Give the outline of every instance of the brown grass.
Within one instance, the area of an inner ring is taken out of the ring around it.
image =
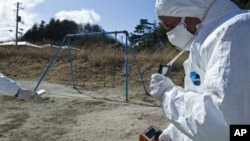
[[[61,49],[45,77],[44,80],[48,81],[57,82],[68,84],[71,84],[71,81],[69,61],[73,60],[73,67],[77,86],[86,87],[118,87],[124,84],[125,69],[124,52],[123,48],[113,45],[108,45],[104,46],[98,45],[94,45],[90,47],[84,47],[80,50],[71,49],[72,59],[70,59],[67,49]],[[44,49],[27,47],[22,46],[17,48],[13,46],[9,46],[7,47],[0,47],[0,72],[13,79],[21,79],[38,80],[51,59],[57,48],[42,48]],[[136,54],[145,83],[147,87],[149,84],[151,74],[157,72],[160,63],[166,64],[179,52],[173,49],[166,48],[165,50],[157,51],[154,52],[142,51]],[[178,85],[183,85],[183,79],[184,75],[182,63],[187,58],[187,54],[183,54],[174,64],[171,79]],[[137,66],[135,62],[133,54],[130,51],[129,56],[129,82],[130,86],[137,86],[141,84]]]

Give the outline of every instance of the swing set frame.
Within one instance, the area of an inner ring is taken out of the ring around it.
[[[140,68],[137,58],[136,54],[134,51],[133,47],[130,47],[129,44],[129,35],[127,31],[125,30],[123,31],[104,32],[95,32],[87,33],[71,34],[67,34],[63,39],[60,45],[56,50],[52,57],[51,57],[50,61],[47,66],[44,70],[39,79],[34,89],[34,91],[38,91],[37,90],[50,68],[60,51],[62,47],[66,45],[68,50],[68,54],[70,66],[71,76],[72,84],[74,89],[78,89],[76,87],[76,82],[74,73],[73,68],[73,62],[71,50],[70,41],[71,38],[77,38],[89,36],[105,35],[110,34],[115,34],[115,36],[118,34],[124,34],[126,38],[125,39],[125,100],[127,101],[129,100],[128,96],[129,96],[128,86],[129,80],[129,64],[128,57],[129,51],[132,51],[134,60],[136,64],[137,69],[144,89],[145,93],[148,94],[142,74]]]

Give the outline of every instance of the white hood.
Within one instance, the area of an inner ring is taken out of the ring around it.
[[[203,19],[206,14],[208,10],[215,0],[156,0],[156,4],[155,6],[156,8],[156,12],[158,16],[164,16],[181,17],[197,17],[201,20]]]

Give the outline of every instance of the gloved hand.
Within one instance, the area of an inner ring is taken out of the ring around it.
[[[159,135],[158,141],[172,141],[172,140],[167,133],[168,133],[168,129],[164,129],[160,136]]]
[[[150,88],[151,92],[150,90],[150,95],[161,101],[162,99],[162,97],[165,91],[170,88],[174,86],[174,83],[167,77],[161,74],[153,74],[151,77]]]
[[[27,100],[31,100],[39,97],[39,95],[37,94],[38,93],[31,90],[26,90],[20,89],[18,93],[18,97],[21,99]]]

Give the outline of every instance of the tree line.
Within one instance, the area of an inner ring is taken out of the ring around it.
[[[75,23],[74,21],[64,20],[62,21],[52,18],[47,25],[45,21],[41,21],[38,25],[38,23],[35,23],[21,38],[21,40],[24,40],[33,43],[39,44],[43,43],[58,44],[60,43],[66,34],[88,33],[93,32],[103,32],[104,30],[101,26],[94,24],[93,25],[89,24],[84,25]],[[164,28],[162,28],[160,24],[153,23],[149,23],[147,19],[141,19],[140,22],[135,28],[134,32],[130,33],[129,32],[129,37],[130,43],[131,45],[142,48],[146,48],[150,46],[154,46],[158,44],[160,42],[164,42],[166,38],[165,32],[166,32]],[[109,42],[113,43],[118,41],[112,37],[105,35],[101,35],[103,36],[98,36],[84,37],[80,39],[73,39],[73,42],[79,45],[83,45],[87,43],[96,43],[106,41],[104,42]]]
[[[101,26],[94,24],[95,25],[88,24],[84,25],[78,24],[73,21],[64,20],[62,21],[52,18],[47,25],[44,20],[39,23],[35,23],[32,28],[29,29],[21,38],[21,40],[25,40],[34,43],[45,43],[58,44],[63,39],[66,34],[86,33],[93,32],[103,32],[104,30]],[[164,46],[168,41],[166,35],[167,30],[159,23],[154,22],[150,22],[146,19],[140,19],[139,24],[135,26],[134,32],[129,33],[129,37],[130,45],[138,50],[147,49],[158,49]],[[81,45],[88,43],[97,43],[102,41],[109,42],[117,42],[117,40],[104,34],[105,37],[101,36],[85,37],[81,40],[77,39],[74,39],[74,42]],[[249,0],[233,0],[240,8],[245,9],[249,9],[250,5]]]
[[[62,40],[66,34],[86,33],[91,32],[101,32],[104,30],[98,25],[94,25],[88,24],[84,25],[75,23],[74,21],[65,20],[61,21],[59,20],[55,20],[53,17],[49,22],[47,25],[45,21],[41,21],[41,23],[35,23],[21,38],[21,40],[30,41],[28,42],[37,43],[44,43],[59,44]],[[100,40],[101,37],[92,38],[90,37],[85,37],[85,42],[95,42],[99,40]],[[107,36],[105,37],[109,39],[106,41],[112,41],[112,39]]]

